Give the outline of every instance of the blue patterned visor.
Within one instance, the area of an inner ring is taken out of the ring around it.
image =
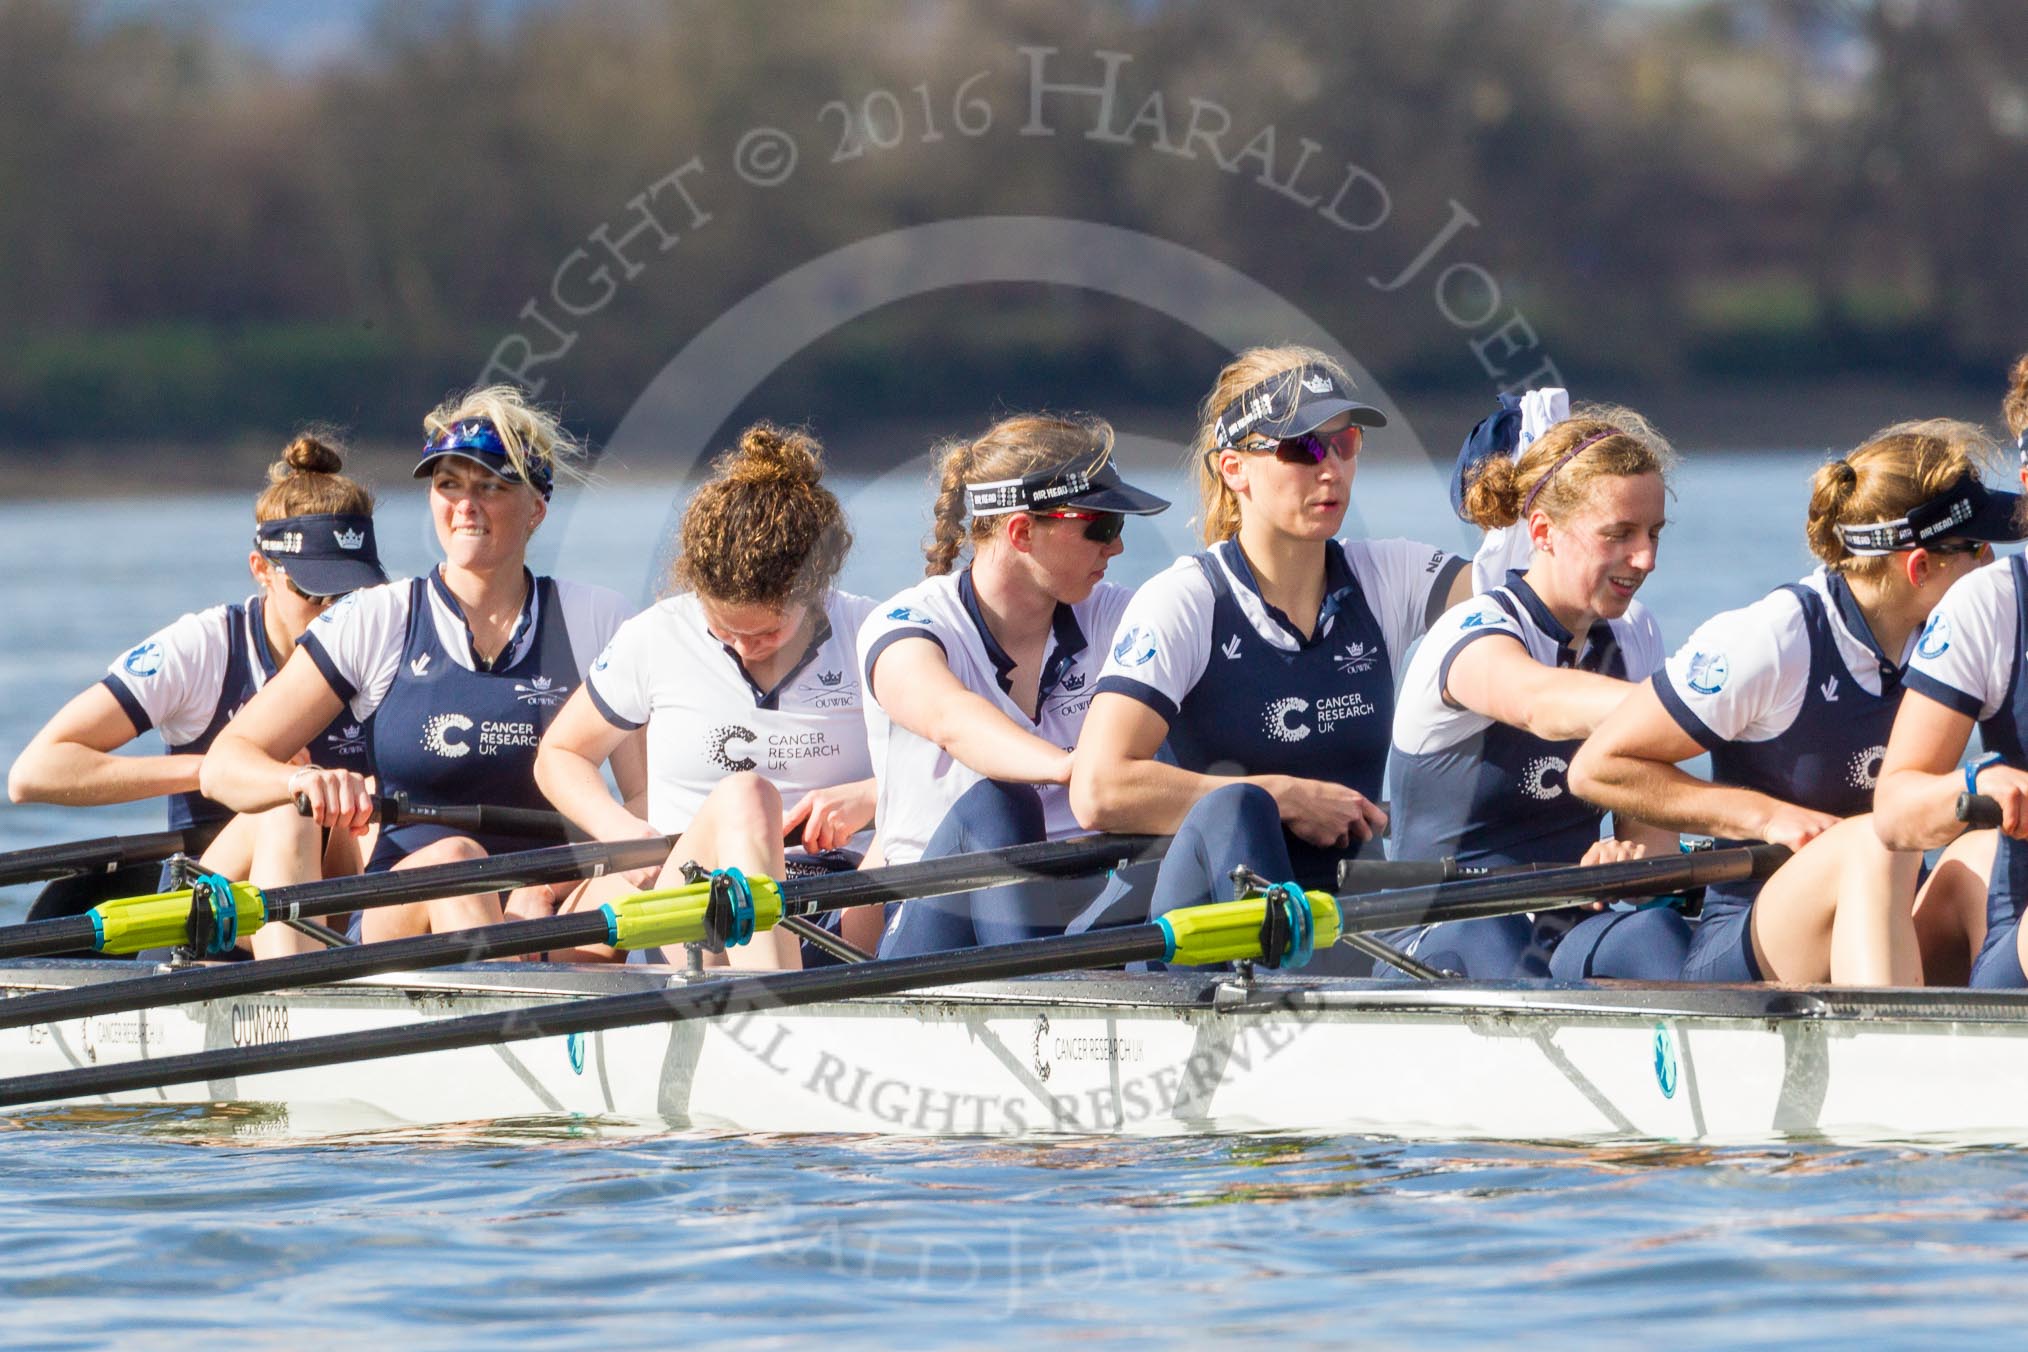
[[[532,477],[526,480],[516,471],[496,428],[483,418],[458,422],[426,442],[423,454],[412,477],[423,478],[430,476],[435,461],[445,456],[458,456],[478,463],[500,477],[515,483],[527,482],[547,501],[553,492],[553,472],[549,465],[531,456],[528,461]]]

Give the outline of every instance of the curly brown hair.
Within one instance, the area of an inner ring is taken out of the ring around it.
[[[672,581],[676,587],[722,604],[779,606],[789,603],[820,604],[842,566],[853,540],[838,499],[822,484],[822,446],[805,431],[781,428],[765,420],[744,430],[736,447],[713,461],[714,476],[694,493],[682,517]]]
[[[1492,455],[1479,463],[1465,489],[1465,516],[1485,530],[1517,524],[1532,492],[1535,503],[1553,522],[1563,523],[1585,506],[1597,481],[1653,473],[1666,477],[1677,461],[1672,447],[1647,420],[1628,408],[1605,405],[1581,405],[1568,417],[1551,427],[1518,456]],[[1582,451],[1566,462],[1565,457],[1582,446]]]

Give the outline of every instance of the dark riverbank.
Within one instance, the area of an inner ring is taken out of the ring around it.
[[[1581,393],[1634,406],[1651,418],[1688,455],[1703,450],[1835,450],[1854,445],[1875,429],[1906,418],[1949,416],[1984,423],[1998,432],[1999,385],[1898,383],[1851,379],[1804,383],[1713,384],[1624,394],[1606,387]],[[218,445],[96,442],[0,451],[0,500],[71,499],[96,496],[126,497],[255,487],[288,434],[280,428],[271,440],[240,439]],[[826,443],[833,466],[850,473],[875,473],[916,454],[942,436],[966,432],[990,415],[984,408],[977,420],[879,418],[854,422],[842,413],[806,415]],[[1429,453],[1447,458],[1471,425],[1491,407],[1487,395],[1391,391]],[[398,491],[408,478],[415,451],[406,445],[375,441],[354,446],[351,467],[382,492]],[[1100,409],[1127,435],[1181,444],[1190,434],[1189,409]],[[757,408],[740,414],[744,417],[799,415]],[[1375,452],[1388,454],[1388,442],[1376,439]],[[635,463],[608,469],[653,470]]]

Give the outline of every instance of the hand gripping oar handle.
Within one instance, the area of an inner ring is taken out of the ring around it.
[[[1310,893],[1287,897],[1278,888],[1271,896],[1178,909],[1152,923],[1021,942],[820,969],[729,977],[690,985],[285,1042],[107,1064],[0,1080],[0,1106],[189,1084],[209,1099],[213,1082],[243,1076],[538,1038],[886,995],[963,981],[994,980],[1143,961],[1196,965],[1262,955],[1259,940],[1269,907],[1304,906],[1300,922],[1319,949],[1336,941],[1339,933],[1337,909],[1328,894]]]
[[[107,837],[24,849],[0,854],[0,885],[50,880],[88,872],[113,872],[124,865],[161,860],[188,847],[190,839],[185,831],[174,830],[155,833]]]
[[[388,827],[409,823],[437,824],[477,834],[519,837],[534,840],[565,840],[581,836],[560,813],[492,805],[452,806],[414,804],[405,793],[372,796],[372,819]],[[308,795],[298,792],[293,798],[297,811],[304,816],[312,815]]]
[[[615,926],[631,932],[651,924],[668,932],[666,943],[698,938],[699,903],[709,884],[630,896],[598,910],[243,963],[198,967],[84,986],[35,992],[0,1001],[0,1029],[341,981],[363,976],[611,943]],[[1167,838],[1123,836],[1084,838],[961,855],[874,870],[793,879],[778,885],[779,909],[799,916],[877,901],[929,897],[1050,873],[1093,872],[1159,854]],[[665,939],[649,932],[637,946],[652,947]],[[762,891],[770,881],[756,877],[749,882]]]
[[[1349,933],[1552,909],[1581,901],[1667,893],[1710,884],[1771,875],[1792,853],[1785,845],[1762,844],[1721,850],[1482,877],[1339,897],[1342,925]]]
[[[1998,801],[1988,795],[1968,793],[1959,793],[1956,801],[1955,814],[1957,819],[1974,829],[1999,828],[2003,821],[2003,811]]]

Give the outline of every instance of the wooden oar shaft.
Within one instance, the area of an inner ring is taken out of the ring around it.
[[[126,864],[157,861],[186,848],[190,836],[183,830],[173,830],[154,833],[108,837],[30,848],[0,854],[0,885],[50,880],[86,872],[109,871]]]
[[[0,1080],[0,1106],[186,1084],[206,1084],[217,1097],[237,1096],[237,1088],[217,1083],[239,1077],[549,1037],[884,995],[970,980],[991,980],[1163,958],[1169,940],[1160,926],[1149,924],[1084,934],[815,970],[715,979],[688,986],[452,1018],[437,1022],[97,1066]]]
[[[1545,910],[1576,902],[1639,895],[1653,895],[1752,877],[1766,877],[1791,856],[1786,846],[1765,844],[1603,864],[1488,876],[1338,898],[1345,931],[1367,931],[1510,914],[1520,910]]]

